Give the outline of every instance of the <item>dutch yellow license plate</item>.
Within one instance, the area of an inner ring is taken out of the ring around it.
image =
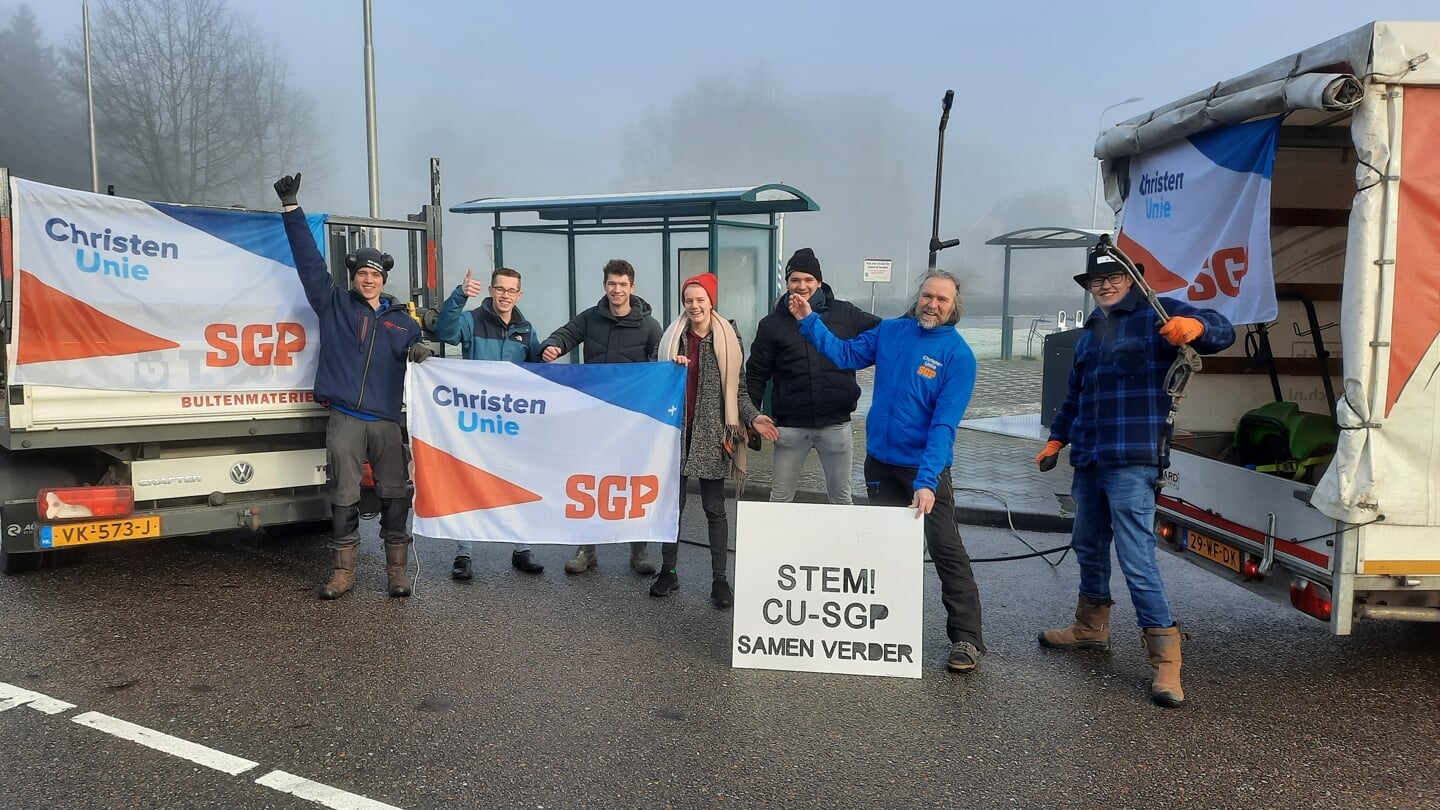
[[[85,544],[160,537],[160,520],[158,515],[123,519],[40,526],[39,543],[42,548],[51,548]]]
[[[1239,548],[1218,541],[1196,531],[1187,529],[1187,546],[1189,550],[1237,572],[1241,570],[1242,557]]]

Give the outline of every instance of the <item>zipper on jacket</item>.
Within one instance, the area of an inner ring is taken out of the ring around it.
[[[366,314],[364,322],[369,333],[369,341],[366,351],[366,355],[359,393],[355,404],[357,409],[362,405],[368,377],[368,373],[373,356],[374,343],[379,331],[379,313],[375,312],[375,319],[374,328],[369,328],[370,317]]]

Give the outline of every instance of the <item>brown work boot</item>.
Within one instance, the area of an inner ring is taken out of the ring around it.
[[[575,557],[565,563],[564,570],[570,574],[578,574],[597,566],[596,545],[580,545],[577,550]]]
[[[327,600],[337,599],[352,589],[354,584],[354,568],[358,550],[357,544],[336,548],[334,566],[331,578],[328,583],[322,586],[318,593],[319,598]]]
[[[408,543],[395,543],[387,542],[384,544],[386,557],[386,570],[389,595],[393,597],[408,597],[411,593],[411,589],[408,571]]]
[[[1109,629],[1108,624],[1113,600],[1095,600],[1080,593],[1075,614],[1075,623],[1064,629],[1048,629],[1039,634],[1039,643],[1047,648],[1064,649],[1109,650]]]
[[[1152,680],[1150,691],[1152,701],[1160,706],[1168,708],[1180,708],[1185,701],[1180,678],[1182,663],[1182,634],[1177,626],[1161,628],[1143,628],[1143,638],[1149,653],[1152,671]]]

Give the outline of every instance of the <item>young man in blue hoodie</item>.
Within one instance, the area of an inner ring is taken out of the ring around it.
[[[321,599],[336,599],[354,588],[354,566],[358,551],[362,466],[368,459],[381,503],[380,534],[385,546],[388,593],[396,597],[409,596],[408,551],[411,538],[406,528],[410,509],[409,474],[402,429],[402,396],[407,359],[419,363],[433,353],[422,341],[420,325],[383,288],[394,259],[374,248],[362,247],[345,258],[351,274],[351,289],[337,287],[296,199],[302,175],[285,176],[273,184],[283,208],[282,218],[299,277],[308,301],[319,318],[319,358],[314,387],[314,400],[330,408],[326,431],[326,447],[332,481],[332,545],[336,553],[331,580],[318,591]]]
[[[483,283],[468,271],[462,282],[443,304],[435,326],[435,334],[441,341],[461,346],[463,359],[515,362],[540,362],[540,352],[531,323],[519,311],[518,302],[523,295],[521,274],[513,269],[502,267],[492,271],[488,293],[479,306],[468,311],[464,310],[467,300],[486,292]],[[459,540],[451,574],[455,580],[472,579],[472,541]],[[543,572],[543,564],[534,559],[532,551],[527,544],[515,544],[512,553],[512,567],[525,573],[538,574]]]
[[[972,395],[976,374],[975,355],[956,328],[961,309],[957,278],[948,272],[933,270],[922,277],[915,302],[903,317],[883,320],[877,327],[845,341],[832,334],[804,296],[789,296],[789,307],[803,335],[839,369],[876,367],[872,406],[867,415],[867,454],[864,469],[870,503],[878,505],[910,505],[923,518],[926,543],[942,585],[942,601],[947,613],[947,635],[952,645],[947,667],[958,672],[974,670],[985,649],[981,631],[981,603],[968,556],[955,523],[950,471],[957,427]]]

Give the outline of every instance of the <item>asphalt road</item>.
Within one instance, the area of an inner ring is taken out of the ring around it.
[[[705,549],[682,547],[680,592],[664,601],[650,598],[620,548],[602,549],[600,571],[569,578],[561,570],[565,549],[540,548],[545,575],[531,578],[508,568],[508,546],[482,548],[472,583],[449,581],[450,544],[422,540],[417,594],[404,600],[384,596],[381,551],[369,524],[357,592],[331,604],[311,595],[329,559],[321,537],[271,538],[245,534],[146,545],[92,547],[82,561],[0,581],[0,682],[61,701],[50,713],[0,697],[0,808],[622,807],[1427,808],[1439,806],[1440,627],[1371,624],[1349,639],[1332,637],[1320,623],[1163,555],[1162,566],[1188,641],[1184,682],[1191,704],[1175,712],[1153,707],[1146,697],[1148,667],[1121,582],[1116,580],[1115,642],[1110,653],[1059,654],[1036,646],[1036,631],[1070,617],[1076,578],[1071,559],[1054,571],[1041,559],[977,565],[991,651],[973,675],[949,674],[937,582],[927,566],[925,674],[918,680],[730,669],[730,615],[709,605]],[[117,720],[202,749],[187,760],[79,723]],[[1005,531],[962,527],[974,557],[1001,556],[1026,550]],[[703,537],[697,501],[685,517],[683,537]],[[1027,535],[1036,548],[1062,544],[1060,535]],[[217,769],[215,759],[251,763],[239,774]]]

